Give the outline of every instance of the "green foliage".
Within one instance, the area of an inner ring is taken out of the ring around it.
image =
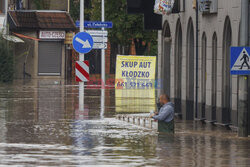
[[[8,42],[4,40],[0,33],[0,82],[9,82],[13,80],[14,69],[13,66],[13,56],[8,48]]]
[[[33,1],[35,5],[37,10],[42,10],[49,9],[49,2],[46,0],[33,0]]]
[[[150,43],[155,42],[157,38],[157,32],[155,31],[146,31],[144,30],[143,21],[143,16],[144,15],[140,14],[135,15],[127,14],[126,8],[127,10],[127,4],[126,0],[107,0],[109,1],[105,1],[105,20],[114,22],[113,23],[113,27],[112,29],[108,29],[110,42],[113,43],[118,44],[122,46],[127,46],[131,45],[133,39],[141,39],[140,42],[146,42],[146,48],[148,43]],[[92,0],[92,6],[93,8],[91,12],[91,20],[101,20],[101,0]],[[139,44],[135,46],[141,46],[141,44]]]
[[[73,20],[75,21],[81,19],[79,18],[80,12],[80,0],[70,0],[70,14]],[[84,3],[85,3],[84,14],[85,20],[90,20],[91,11],[92,9],[91,4],[91,0],[85,0]]]
[[[79,2],[76,2],[72,0],[70,2],[70,14],[72,18],[74,21],[79,20],[80,6]]]
[[[158,44],[157,40],[152,40],[150,43],[150,48],[149,46],[145,53],[145,55],[152,56],[157,56],[158,54]]]

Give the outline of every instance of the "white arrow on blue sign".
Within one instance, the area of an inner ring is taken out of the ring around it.
[[[250,47],[231,47],[231,74],[234,75],[250,75]]]
[[[79,53],[83,53],[82,54],[90,52],[92,50],[94,42],[92,36],[89,34],[85,32],[80,32],[78,33],[74,36],[72,44],[73,44],[73,48]]]
[[[84,27],[87,28],[111,28],[113,27],[113,23],[108,21],[107,22],[95,21],[84,21]],[[80,22],[78,21],[76,21],[76,27],[80,27]]]

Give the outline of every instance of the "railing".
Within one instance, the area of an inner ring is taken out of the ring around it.
[[[120,114],[116,116],[116,119],[130,123],[132,123],[132,124],[140,126],[154,130],[158,131],[158,122],[154,120],[151,118],[149,118],[149,114]]]

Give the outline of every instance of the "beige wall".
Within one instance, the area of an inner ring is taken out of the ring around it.
[[[23,69],[25,60],[27,59],[26,64],[26,72],[30,74],[31,76],[31,78],[49,78],[53,79],[55,78],[60,79],[64,79],[65,77],[65,46],[62,42],[62,59],[61,72],[61,76],[38,76],[38,48],[39,42],[34,40],[26,39],[22,38],[24,39],[25,43],[18,43],[14,45],[14,63],[15,61],[14,67],[15,71],[14,76],[14,78],[18,79],[22,79],[23,77]],[[35,32],[22,32],[20,33],[28,36],[37,38],[37,33]],[[28,52],[28,55],[25,53]]]

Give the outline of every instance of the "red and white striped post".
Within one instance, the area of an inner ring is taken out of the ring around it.
[[[76,64],[75,68],[76,74],[76,81],[79,82],[88,82],[89,80],[89,61],[77,61]]]

